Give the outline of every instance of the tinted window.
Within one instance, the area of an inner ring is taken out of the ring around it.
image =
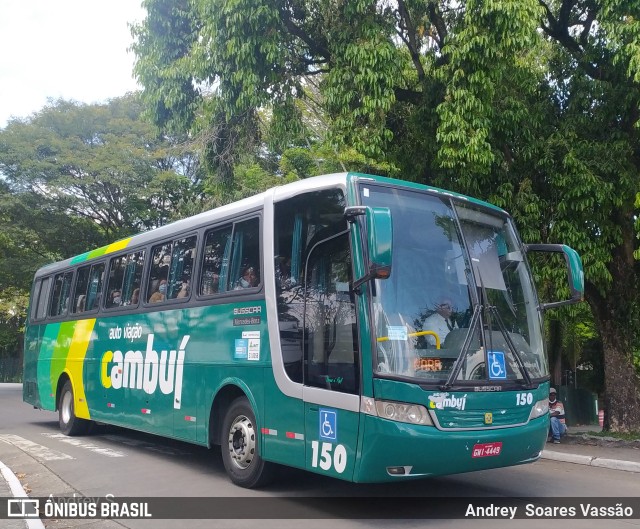
[[[39,292],[37,292],[37,301],[36,318],[39,319],[46,317],[47,303],[51,281],[49,277],[42,280]]]
[[[258,288],[261,282],[259,218],[255,218],[210,230],[206,234],[199,291],[200,295],[208,295],[226,292],[232,290],[239,290]]]
[[[80,313],[95,310],[98,308],[102,292],[102,287],[105,267],[104,263],[100,263],[89,266],[82,267],[78,269],[74,294],[74,301],[71,308],[73,313]]]
[[[260,284],[260,270],[259,233],[259,220],[256,218],[234,224],[231,261],[229,280],[232,280],[228,287],[239,290],[256,287]]]
[[[138,304],[144,261],[144,251],[139,251],[114,258],[110,264],[107,288],[107,295],[105,301],[105,308],[111,308],[122,306],[134,306]]]
[[[66,314],[67,312],[73,276],[73,272],[69,271],[69,272],[58,274],[54,277],[54,285],[50,308],[49,315],[53,317]]]
[[[46,277],[44,280],[40,279],[37,280],[34,285],[30,309],[30,317],[32,320],[46,316],[46,298],[48,286],[50,279]]]
[[[200,295],[211,295],[226,291],[226,276],[228,269],[232,229],[231,225],[211,230],[207,232],[205,239],[205,245],[203,255],[203,261],[199,292]]]
[[[348,232],[341,235],[332,236],[314,246],[306,261],[304,297],[305,301],[304,325],[305,363],[304,384],[349,393],[357,393],[359,389],[359,364],[355,304],[355,297],[350,288],[352,280]]]
[[[194,236],[178,239],[172,242],[155,246],[152,251],[152,260],[147,290],[149,303],[155,303],[175,299],[187,299],[190,294],[193,271],[193,264],[197,238]]]

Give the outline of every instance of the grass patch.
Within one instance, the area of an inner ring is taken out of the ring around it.
[[[602,431],[604,432],[590,432],[589,435],[600,437],[606,437],[613,438],[626,441],[640,441],[640,432],[621,433],[617,432],[608,432]]]

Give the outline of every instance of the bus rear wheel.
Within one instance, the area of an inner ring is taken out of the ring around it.
[[[58,409],[59,413],[59,426],[63,434],[70,436],[76,436],[86,433],[90,424],[90,421],[76,417],[75,412],[73,391],[70,380],[66,380],[61,392]]]
[[[254,488],[263,486],[273,480],[274,465],[264,461],[258,453],[258,432],[254,413],[249,402],[246,397],[239,397],[232,402],[223,420],[221,445],[223,462],[227,473],[234,484],[246,488]]]

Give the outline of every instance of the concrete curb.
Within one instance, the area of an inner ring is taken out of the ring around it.
[[[578,464],[615,470],[619,470],[637,473],[640,473],[640,463],[636,462],[619,460],[581,455],[544,450],[541,455],[542,459]]]
[[[11,470],[10,468],[0,461],[0,474],[2,475],[9,486],[11,492],[15,498],[28,498],[28,496],[25,492],[19,480]],[[27,529],[45,529],[43,522],[39,519],[35,518],[24,519]]]

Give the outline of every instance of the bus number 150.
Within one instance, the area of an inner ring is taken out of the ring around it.
[[[339,444],[335,446],[335,450],[331,443],[323,442],[320,450],[319,442],[314,440],[312,443],[312,467],[315,468],[319,467],[326,471],[330,470],[332,466],[337,473],[341,474],[345,470],[347,463],[347,454],[346,449],[343,445]]]

